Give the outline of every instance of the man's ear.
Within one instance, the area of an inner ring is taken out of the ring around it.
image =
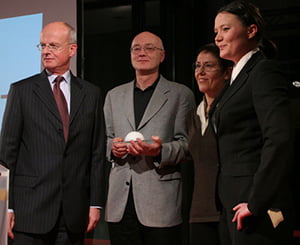
[[[70,43],[70,57],[74,56],[76,53],[78,47],[77,44],[72,43],[71,45]]]
[[[161,53],[161,57],[160,62],[161,64],[164,60],[165,58],[165,50],[162,50]]]

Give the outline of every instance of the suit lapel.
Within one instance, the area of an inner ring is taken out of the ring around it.
[[[243,68],[234,81],[226,90],[222,96],[222,97],[216,107],[221,107],[238,91],[243,85],[246,82],[249,75],[249,71],[257,64],[257,62],[263,58],[263,54],[261,52],[257,52],[257,53],[253,55]]]
[[[70,108],[70,126],[76,115],[85,96],[85,93],[83,93],[83,87],[78,78],[77,78],[71,73],[71,89]]]
[[[119,96],[123,96],[124,105],[127,105],[123,107],[126,117],[130,124],[133,130],[137,129],[136,128],[135,124],[134,103],[134,81],[132,81],[125,89],[123,94]]]
[[[33,90],[35,91],[33,91],[36,95],[42,102],[49,111],[59,120],[61,120],[57,107],[49,81],[47,75],[45,71],[43,71],[37,78],[35,82],[35,86]]]
[[[137,129],[138,130],[142,128],[155,114],[159,111],[166,102],[167,100],[167,98],[165,94],[168,93],[169,89],[165,82],[164,83],[164,78],[161,77],[157,85],[149,102],[146,108],[145,112]]]

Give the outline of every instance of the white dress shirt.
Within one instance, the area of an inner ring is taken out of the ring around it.
[[[259,48],[255,48],[247,53],[239,60],[237,64],[234,65],[232,72],[230,83],[230,86],[234,81],[235,79],[242,69],[246,64],[251,57],[258,51],[259,51]]]

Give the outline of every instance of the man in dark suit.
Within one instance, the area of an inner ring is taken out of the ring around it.
[[[84,232],[92,230],[97,224],[100,218],[100,211],[99,207],[103,205],[102,185],[103,163],[105,152],[104,124],[101,97],[99,89],[91,84],[73,75],[69,69],[70,59],[77,51],[76,34],[73,28],[66,23],[60,22],[54,22],[45,26],[41,33],[38,47],[41,51],[42,62],[45,70],[38,74],[15,83],[11,85],[3,121],[0,144],[0,161],[10,169],[9,223],[8,235],[15,240],[14,245],[39,244],[83,244]],[[62,116],[61,106],[52,90],[58,90],[65,106],[66,115]],[[58,76],[62,77],[60,83],[54,84]]]

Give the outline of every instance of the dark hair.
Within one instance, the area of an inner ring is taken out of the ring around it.
[[[256,34],[255,39],[257,40],[259,48],[264,52],[267,57],[273,57],[276,55],[277,51],[276,45],[270,40],[266,38],[265,29],[265,22],[258,7],[249,2],[248,2],[241,0],[238,0],[231,2],[228,4],[219,9],[218,13],[225,12],[231,13],[232,14],[238,17],[243,24],[247,27],[251,25],[251,24],[255,24],[257,26],[258,30]]]
[[[202,52],[207,52],[212,54],[220,61],[220,65],[223,71],[225,71],[228,67],[232,67],[234,63],[232,61],[224,59],[220,57],[220,53],[219,48],[214,44],[216,43],[209,43],[202,46],[198,49],[197,54],[198,55]]]

